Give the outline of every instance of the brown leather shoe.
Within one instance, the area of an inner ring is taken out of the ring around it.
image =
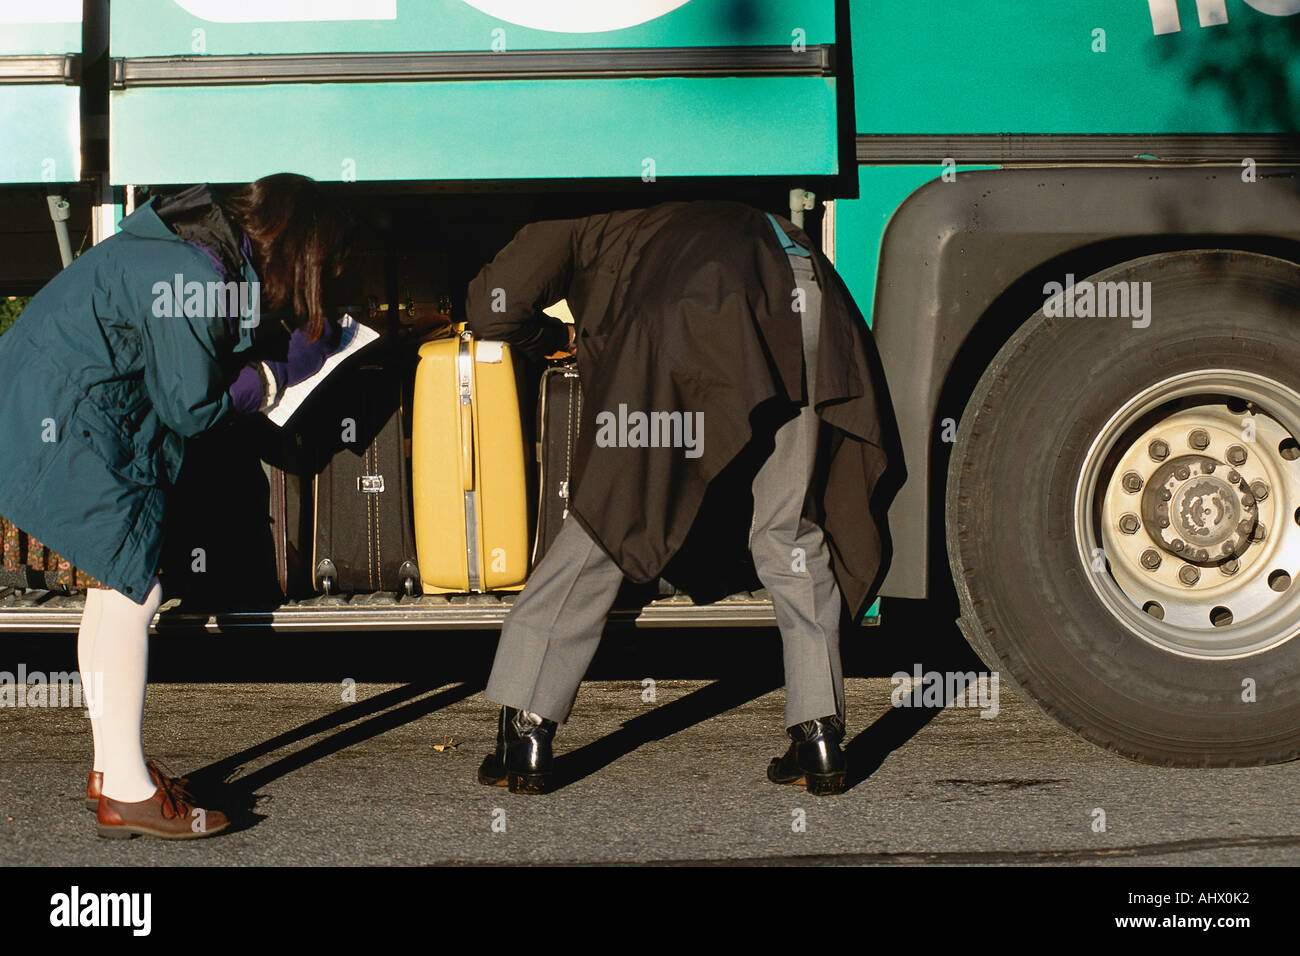
[[[175,840],[196,839],[218,834],[229,826],[229,819],[221,811],[196,807],[189,796],[180,788],[164,781],[148,800],[130,803],[117,801],[102,794],[97,807],[98,836],[111,839],[125,839],[137,835],[146,835]]]
[[[170,776],[170,769],[152,759],[146,759],[146,766],[152,781],[158,786],[162,786],[164,780],[169,781],[173,786],[178,787],[183,791],[188,781],[188,777],[176,777]],[[99,799],[102,793],[103,773],[91,770],[86,787],[85,808],[93,813],[97,810]]]
[[[103,773],[91,770],[86,787],[85,800],[85,807],[92,812],[97,810],[98,802],[102,793]]]

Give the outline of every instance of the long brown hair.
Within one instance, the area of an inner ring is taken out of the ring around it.
[[[322,336],[326,312],[325,285],[341,273],[346,256],[351,222],[344,209],[311,178],[288,172],[266,176],[234,192],[222,204],[228,216],[249,238],[261,285],[263,310],[291,312],[291,324],[306,328],[313,342]]]

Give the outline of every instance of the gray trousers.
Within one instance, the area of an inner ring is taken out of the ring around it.
[[[803,291],[802,336],[809,400],[798,416],[777,430],[774,449],[753,480],[754,511],[749,544],[760,580],[771,596],[782,639],[786,689],[785,726],[833,714],[844,715],[844,693],[839,647],[840,597],[822,528],[801,516],[814,467],[819,427],[813,401],[822,299],[809,259],[791,256],[797,286]],[[622,571],[571,517],[564,524],[506,619],[484,697],[559,722],[566,722],[623,580]]]

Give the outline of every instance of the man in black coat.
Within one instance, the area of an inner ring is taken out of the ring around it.
[[[575,456],[568,518],[507,618],[485,696],[501,703],[497,748],[480,769],[479,781],[521,792],[542,792],[549,784],[555,723],[566,720],[624,576],[643,583],[664,575],[692,594],[708,593],[714,585],[701,572],[732,567],[727,555],[745,548],[772,599],[784,646],[790,750],[768,768],[773,782],[805,785],[813,793],[837,793],[844,787],[844,700],[838,638],[842,610],[859,620],[887,568],[886,505],[874,495],[888,466],[901,472],[901,450],[879,360],[865,323],[829,263],[790,222],[738,203],[693,201],[526,226],[470,284],[467,295],[468,328],[481,338],[506,340],[533,359],[576,351],[583,392],[583,413]],[[734,488],[744,493],[749,535],[704,532]],[[539,310],[566,298],[576,321],[572,327]],[[724,496],[705,494],[728,485]]]

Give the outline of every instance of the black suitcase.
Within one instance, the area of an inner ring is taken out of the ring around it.
[[[551,365],[543,372],[539,388],[537,457],[540,464],[538,517],[531,566],[536,567],[555,539],[568,513],[573,463],[580,427],[582,400],[579,374],[574,364]],[[634,606],[677,593],[674,586],[661,578],[643,585],[625,580],[617,600],[618,606]]]
[[[577,368],[571,364],[549,366],[542,374],[539,390],[537,459],[540,465],[538,518],[531,563],[534,568],[550,547],[568,513],[571,470],[577,443],[582,405],[582,397]]]
[[[305,413],[309,418],[317,465],[314,483],[314,533],[312,571],[315,588],[327,593],[384,591],[414,595],[421,592],[414,542],[409,474],[409,439],[405,412],[413,382],[413,367],[409,359],[392,352],[385,361],[365,360],[353,367],[337,370],[322,387],[327,393]]]

